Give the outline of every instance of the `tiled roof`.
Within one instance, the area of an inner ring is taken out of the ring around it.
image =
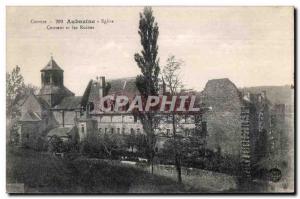
[[[80,96],[69,96],[71,97],[67,97],[63,98],[63,99],[59,104],[54,107],[54,109],[66,109],[68,110],[77,109],[81,107],[81,101],[82,97]]]
[[[39,95],[45,95],[56,94],[65,95],[67,96],[74,95],[74,93],[70,91],[70,90],[63,86],[63,87],[56,86],[50,85],[47,85],[43,86],[40,90],[40,91]]]
[[[136,86],[135,82],[135,78],[131,78],[126,78],[109,80],[108,82],[110,88],[106,94],[107,95],[126,95],[129,99],[133,99],[136,95],[139,95],[139,92]],[[97,81],[93,80],[91,80],[88,85],[86,89],[82,98],[81,104],[84,108],[86,106],[88,102],[94,102],[94,108],[93,112],[97,113],[102,111],[99,108],[98,103],[100,103],[99,99],[99,85]]]
[[[52,129],[48,132],[47,136],[50,137],[54,136],[63,137],[69,137],[70,135],[71,130],[75,127],[58,127],[53,129]]]
[[[108,94],[119,94],[126,95],[130,97],[134,96],[139,94],[138,88],[136,86],[136,78],[134,77],[130,78],[128,78],[114,79],[109,81],[109,82],[111,85],[111,87]]]
[[[35,96],[41,105],[42,107],[47,109],[50,108],[49,104],[43,99],[40,97]]]
[[[129,97],[129,98],[133,98],[134,96],[139,94],[139,92],[136,86],[135,82],[135,78],[131,78],[126,78],[109,80],[108,83],[110,84],[110,88],[107,94],[108,95],[125,95]],[[89,101],[96,101],[99,96],[99,88],[97,85],[97,81],[93,80],[91,80],[88,85],[86,89],[82,98],[82,105],[87,105],[85,104]]]
[[[51,56],[50,62],[49,60],[48,64],[40,71],[53,70],[58,70],[63,71],[54,60]]]
[[[18,94],[15,99],[13,103],[13,105],[22,106],[26,100],[28,96],[29,95],[19,94]]]
[[[18,95],[15,100],[14,103],[14,105],[16,105],[20,107],[24,104],[28,97],[31,95],[35,98],[37,99],[37,100],[43,108],[47,108],[45,109],[49,108],[49,106],[47,102],[40,97],[37,96],[31,93],[28,94]]]
[[[30,122],[35,121],[41,121],[41,117],[38,113],[34,112],[26,112],[25,115],[24,113],[20,119],[20,121],[24,122],[27,121],[32,121]]]

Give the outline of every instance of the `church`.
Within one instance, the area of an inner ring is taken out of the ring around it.
[[[79,118],[80,114],[81,101],[81,97],[75,96],[74,93],[64,86],[64,72],[58,65],[52,57],[47,64],[41,71],[41,89],[37,95],[31,94],[27,95],[21,102],[18,102],[21,112],[21,116],[19,122],[19,128],[20,140],[23,145],[34,148],[38,148],[39,143],[46,138],[50,138],[53,136],[58,136],[64,140],[71,138],[75,140],[77,135],[76,130],[76,118]]]
[[[96,80],[90,80],[82,96],[75,96],[74,93],[64,86],[64,71],[55,61],[52,56],[50,60],[47,64],[41,71],[41,89],[37,95],[31,94],[27,95],[19,104],[21,112],[21,117],[19,121],[19,133],[22,145],[34,148],[37,148],[41,141],[46,138],[49,142],[55,135],[65,141],[70,140],[81,141],[90,133],[96,133],[100,134],[107,133],[115,133],[124,135],[135,134],[143,134],[143,128],[142,124],[136,116],[129,112],[123,113],[116,112],[108,113],[103,113],[99,108],[99,99],[107,95],[126,95],[131,101],[139,93],[135,83],[135,78],[126,78],[114,79],[106,82],[104,76],[97,77]],[[160,140],[164,140],[171,136],[172,123],[164,122],[158,133],[161,138]],[[185,117],[183,124],[190,131],[184,133],[188,134],[196,128],[192,117]],[[160,94],[163,94],[165,88],[161,84]],[[163,146],[163,142],[157,144]]]

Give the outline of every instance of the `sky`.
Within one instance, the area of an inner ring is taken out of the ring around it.
[[[228,78],[239,87],[270,85],[282,85],[293,84],[294,62],[294,36],[293,7],[153,7],[153,12],[159,27],[159,36],[158,40],[160,64],[161,68],[165,65],[168,56],[172,55],[184,61],[180,74],[185,87],[201,91],[209,79]],[[8,73],[18,64],[21,68],[21,72],[24,77],[25,83],[41,86],[40,71],[48,62],[52,54],[58,64],[64,71],[64,85],[77,95],[82,95],[90,79],[94,79],[98,76],[103,76],[107,79],[111,79],[136,76],[140,71],[134,60],[134,54],[141,51],[141,47],[138,31],[139,13],[144,9],[141,7],[57,7],[7,7],[6,44],[6,68]],[[99,21],[92,30],[48,30],[46,25],[59,26],[55,22],[60,19],[64,20],[63,26],[70,26],[64,23],[69,19],[87,19]],[[101,20],[113,21],[113,23],[102,24]],[[47,21],[47,23],[32,23],[32,21]]]

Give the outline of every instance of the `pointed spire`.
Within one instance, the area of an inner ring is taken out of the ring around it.
[[[54,54],[50,53],[51,57],[50,55],[50,61],[48,63],[41,71],[52,70],[59,70],[63,71],[58,65],[55,61],[53,57],[53,55]]]

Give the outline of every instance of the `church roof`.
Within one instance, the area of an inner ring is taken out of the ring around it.
[[[50,60],[47,64],[41,71],[56,70],[63,71],[58,65],[53,58],[52,56]]]
[[[41,97],[37,96],[32,93],[28,93],[24,94],[21,94],[17,95],[15,100],[13,104],[19,107],[20,107],[25,103],[29,96],[33,96],[38,102],[42,107],[46,109],[50,107],[49,106],[47,102],[43,99]]]
[[[28,121],[32,122],[41,121],[41,117],[38,113],[29,111],[25,113],[20,119],[20,121],[24,122],[25,121],[29,122]]]
[[[72,92],[64,86],[61,87],[52,85],[47,85],[43,86],[40,90],[39,96],[40,95],[44,95],[57,94],[64,95],[68,96],[73,95],[75,94]]]
[[[81,107],[81,101],[82,97],[80,96],[71,96],[67,97],[63,98],[63,99],[59,104],[54,107],[54,109],[58,109],[71,110],[77,109]]]

